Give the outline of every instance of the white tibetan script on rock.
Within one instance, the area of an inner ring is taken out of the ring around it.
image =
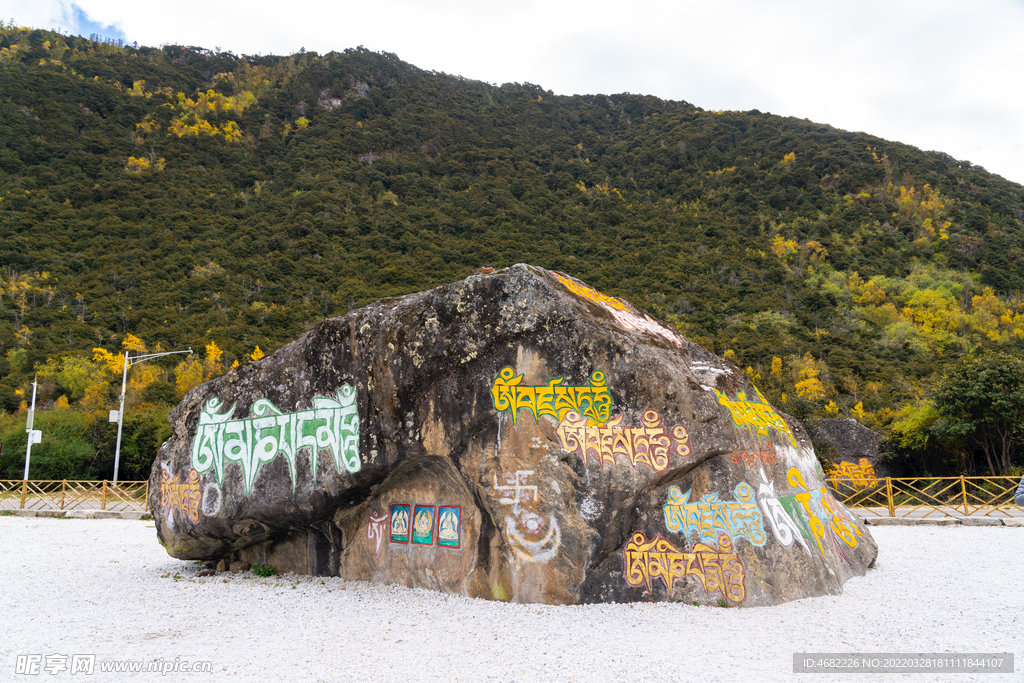
[[[211,398],[199,417],[199,426],[192,445],[191,464],[199,474],[214,469],[218,483],[222,486],[225,460],[241,464],[246,496],[250,494],[260,467],[283,453],[288,462],[293,491],[297,480],[296,463],[298,452],[306,447],[310,449],[313,480],[315,484],[319,450],[326,449],[332,456],[339,475],[343,469],[351,473],[359,471],[361,465],[358,451],[360,426],[355,389],[349,385],[343,385],[334,398],[314,397],[312,409],[284,414],[267,399],[259,399],[252,404],[252,418],[231,420],[236,404],[224,413],[218,413],[224,403],[218,397]]]

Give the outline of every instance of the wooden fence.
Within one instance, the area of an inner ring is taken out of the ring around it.
[[[895,517],[1024,517],[1024,509],[1015,505],[1013,499],[1019,480],[1015,477],[872,478],[844,477],[826,478],[826,483],[840,502],[864,516]],[[43,481],[0,480],[0,510],[24,509],[47,510],[95,509],[117,511],[146,511],[149,488],[149,481],[126,481],[120,482],[59,480]]]
[[[837,499],[849,508],[856,509],[862,516],[931,518],[980,516],[995,518],[1024,517],[1024,508],[1014,505],[1014,497],[1020,478],[1003,476],[977,477],[903,478],[857,478],[845,476],[827,478],[827,483]]]
[[[0,510],[24,509],[37,510],[67,510],[78,509],[146,512],[149,487],[149,481],[123,481],[115,483],[108,481],[86,481],[64,480],[38,481],[0,480]]]

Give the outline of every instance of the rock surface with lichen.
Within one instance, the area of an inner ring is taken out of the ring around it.
[[[151,475],[150,503],[160,542],[176,558],[265,564],[288,571],[426,588],[488,599],[551,603],[665,600],[727,605],[766,605],[816,595],[840,593],[845,579],[866,572],[878,551],[864,524],[829,493],[809,439],[799,423],[774,409],[735,367],[630,306],[561,273],[520,265],[404,297],[389,299],[323,322],[273,354],[195,388],[169,416],[173,434],[160,450]]]

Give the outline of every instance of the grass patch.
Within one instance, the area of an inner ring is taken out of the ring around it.
[[[251,571],[254,575],[262,577],[267,577],[275,575],[277,573],[275,567],[262,563],[257,563],[251,567]]]

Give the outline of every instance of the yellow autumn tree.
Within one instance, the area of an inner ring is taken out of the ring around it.
[[[798,243],[794,240],[784,238],[781,234],[776,234],[773,238],[771,244],[773,251],[779,259],[785,262],[789,262],[798,252]]]
[[[108,382],[115,383],[119,381],[124,369],[125,355],[132,357],[149,352],[147,344],[140,338],[128,332],[122,342],[124,353],[114,354],[102,348],[93,348],[93,362],[104,368],[107,374]],[[151,385],[157,382],[167,381],[168,371],[157,364],[144,363],[133,365],[127,376],[126,403],[130,408],[141,404],[143,392]],[[95,391],[91,393],[87,391],[81,402],[84,408],[87,402],[94,407],[87,409],[98,409],[102,392]],[[159,353],[163,348],[158,344],[154,352]]]
[[[965,316],[965,322],[972,329],[986,336],[989,340],[999,342],[1017,338],[1024,337],[1024,313],[1013,310],[1013,307],[996,295],[991,287],[985,286],[981,295],[975,295],[971,301],[971,312]]]
[[[753,383],[758,382],[762,377],[760,373],[751,366],[748,365],[746,369],[742,373]]]
[[[204,364],[195,357],[191,355],[174,368],[175,384],[179,396],[183,396],[202,382],[204,373]]]
[[[251,361],[257,361],[261,359],[265,356],[264,352],[260,349],[259,345],[256,345],[254,352],[250,354]]]
[[[156,160],[152,160],[145,157],[139,157],[129,156],[125,169],[129,173],[140,173],[149,170],[163,171],[166,166],[166,160],[162,157]]]
[[[142,395],[146,388],[159,381],[164,381],[166,374],[166,370],[157,365],[149,363],[135,365],[129,373],[126,400],[129,406],[133,407],[142,402]]]
[[[93,361],[102,362],[106,367],[109,373],[118,374],[122,372],[124,361],[124,355],[120,354],[114,355],[105,349],[99,348],[93,348]]]
[[[205,346],[206,356],[204,362],[204,380],[208,380],[223,374],[224,371],[222,363],[223,350],[219,348],[215,341],[212,341]]]
[[[227,114],[240,115],[256,102],[256,97],[249,91],[238,92],[235,96],[227,96],[210,89],[205,92],[198,92],[195,99],[190,98],[181,92],[177,93],[177,104],[172,106],[178,115],[170,121],[167,128],[167,135],[180,137],[205,135],[212,137],[222,134],[227,143],[241,141],[242,132],[237,123],[232,120],[220,127],[209,122],[206,117]]]
[[[139,338],[128,332],[122,342],[122,347],[128,351],[132,351],[138,354],[143,354],[148,352],[146,344]]]
[[[140,173],[150,168],[150,162],[144,157],[137,158],[133,156],[129,156],[125,168],[126,171],[130,173]]]
[[[823,399],[830,393],[821,378],[824,362],[815,360],[809,351],[798,363],[798,380],[795,385],[798,396],[811,399]]]
[[[222,374],[224,370],[222,362],[223,352],[214,340],[205,345],[205,357],[201,362],[196,356],[190,356],[176,366],[174,370],[176,388],[181,397],[204,381],[212,379]]]
[[[868,304],[879,305],[885,303],[886,299],[886,291],[873,279],[867,282],[860,277],[858,272],[854,271],[847,279],[849,290],[855,302],[859,304]]]
[[[806,261],[808,265],[817,268],[821,267],[828,255],[827,249],[819,242],[813,240],[805,242],[800,248],[801,258]]]

